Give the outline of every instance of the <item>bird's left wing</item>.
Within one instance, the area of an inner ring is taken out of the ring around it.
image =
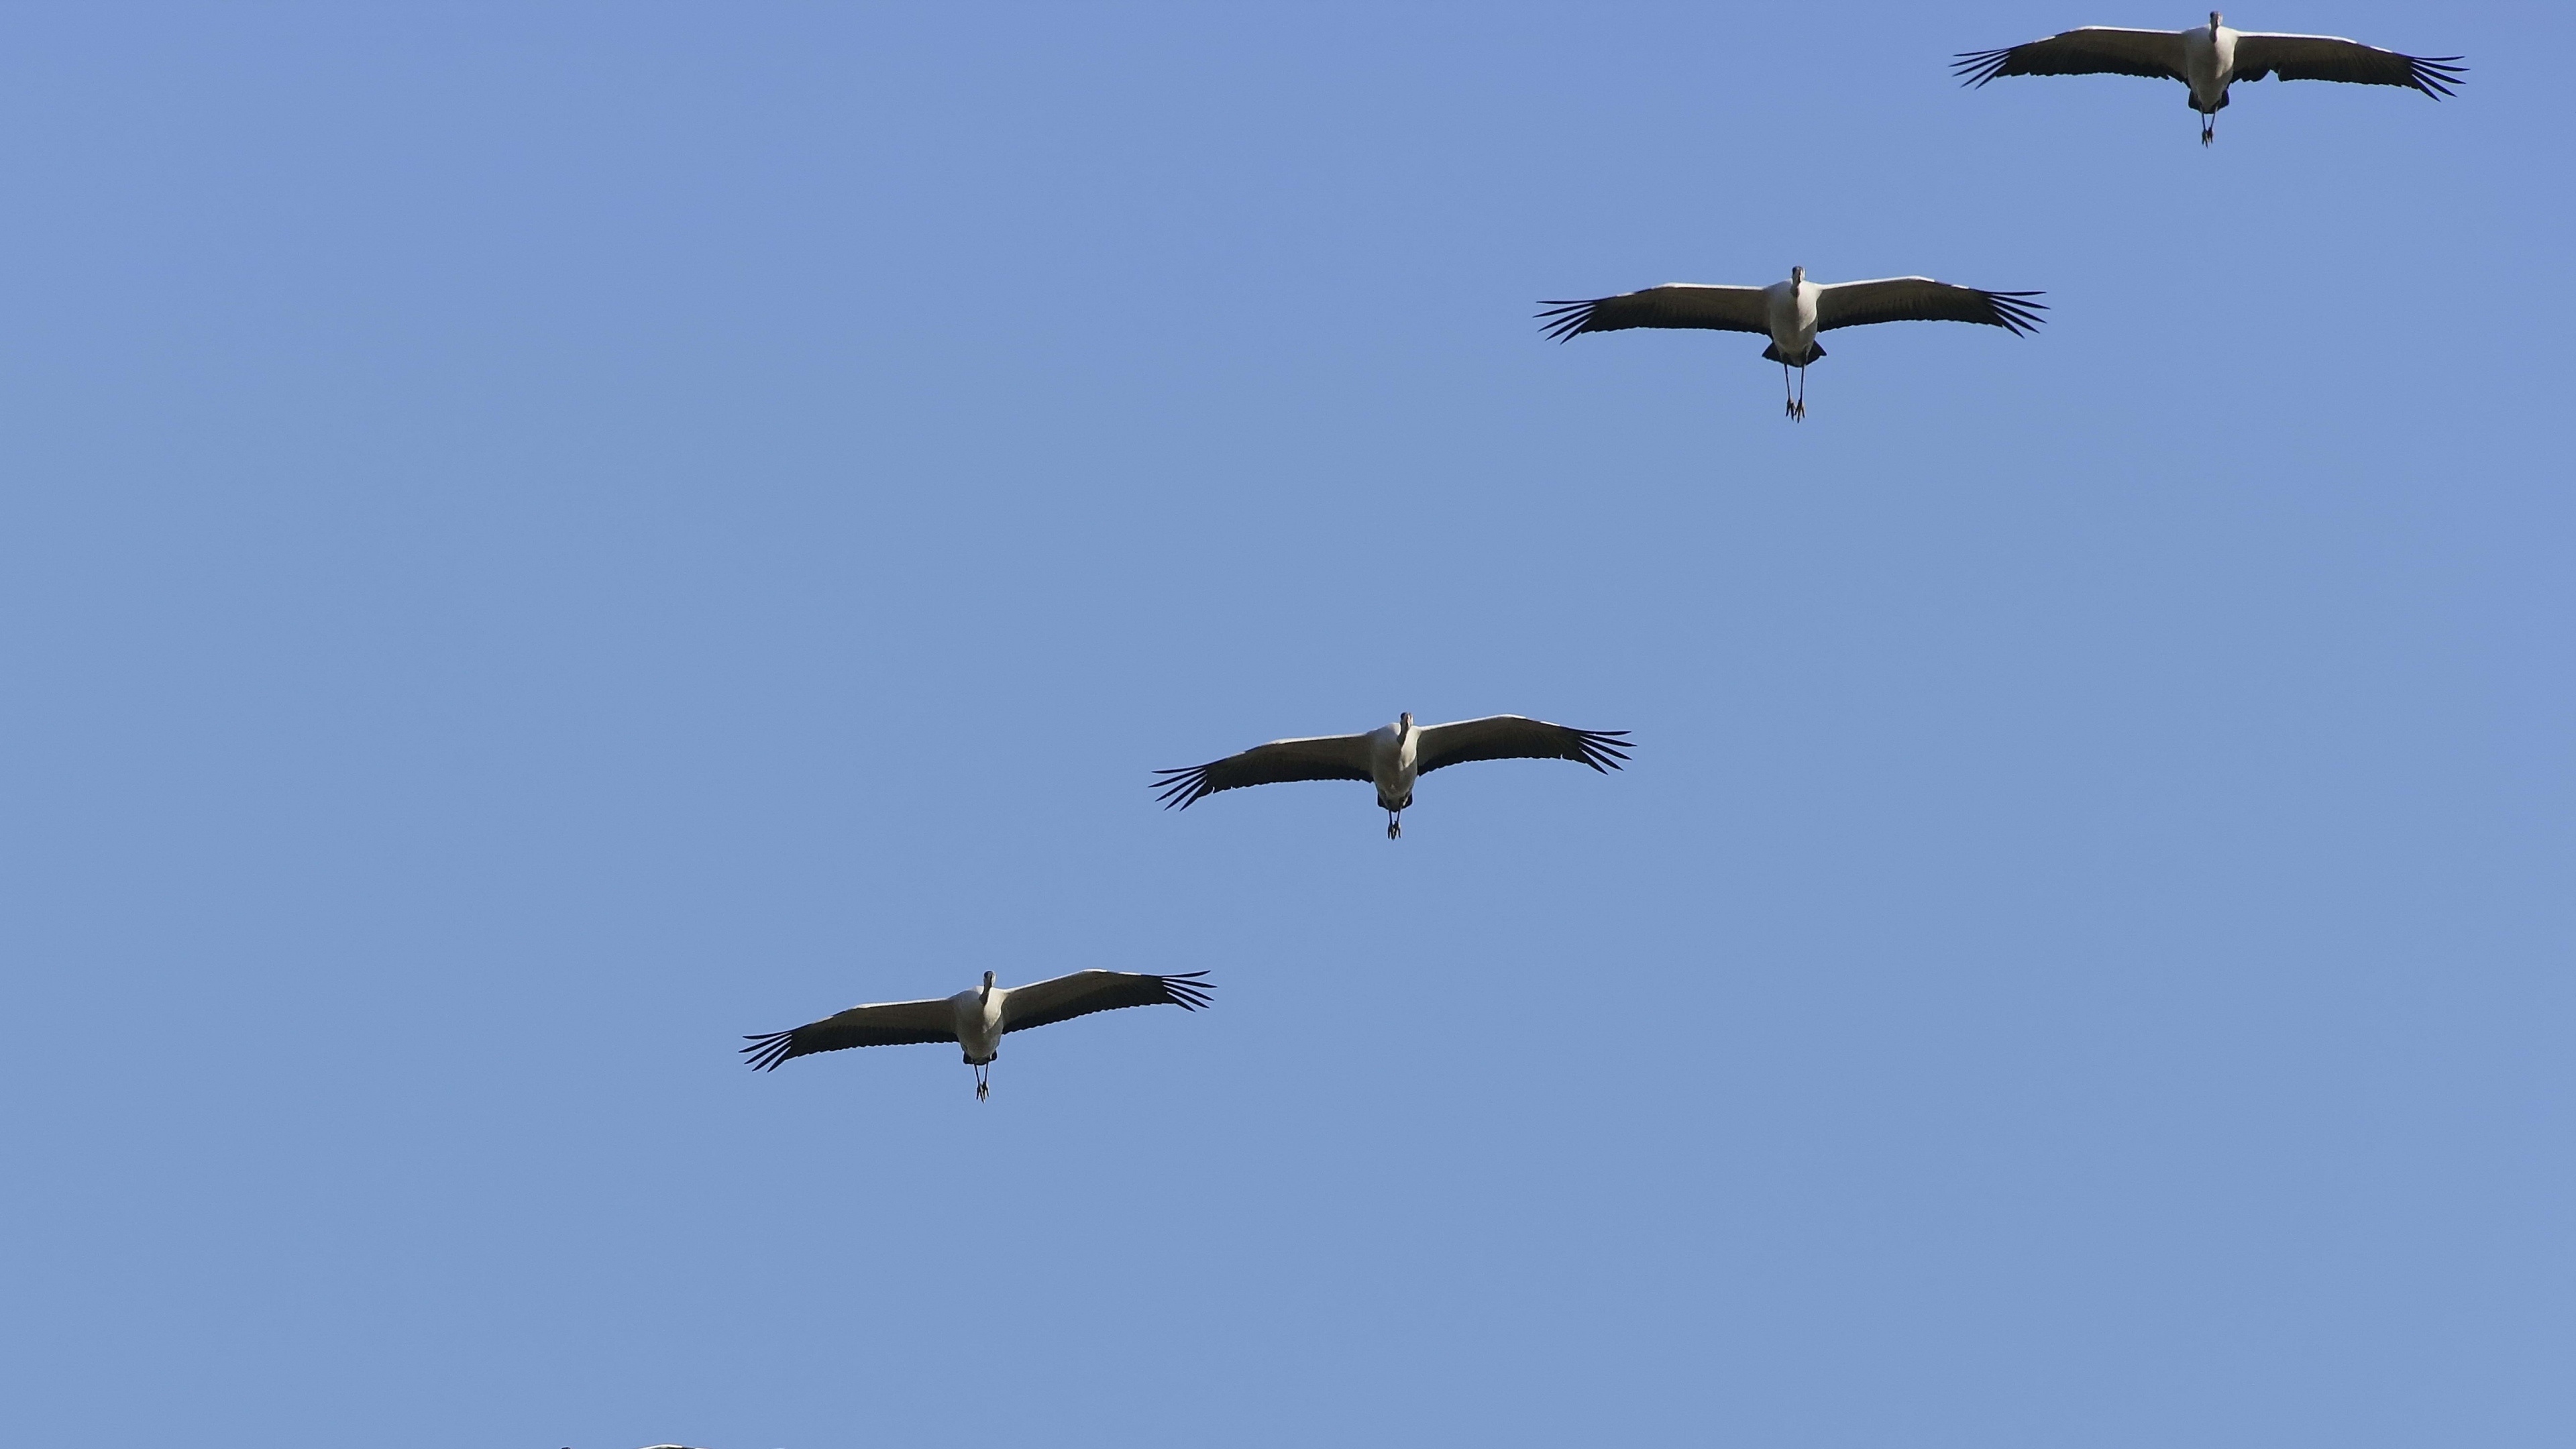
[[[1581,333],[1642,328],[1727,330],[1761,334],[1769,332],[1766,295],[1764,288],[1673,283],[1615,296],[1583,301],[1541,301],[1544,334],[1561,342]]]
[[[2179,32],[2086,26],[2022,45],[1958,54],[1952,68],[1966,86],[1979,87],[2000,76],[2027,75],[2114,74],[2185,81],[2183,38]]]
[[[1371,780],[1366,735],[1300,738],[1274,741],[1204,765],[1159,770],[1152,785],[1167,808],[1185,808],[1206,795],[1225,790],[1264,784],[1316,780]]]
[[[2427,58],[2403,55],[2339,37],[2248,32],[2237,35],[2232,78],[2239,81],[2256,81],[2271,73],[2283,80],[2318,80],[2410,87],[2437,99],[2454,94],[2449,87],[2463,81],[2465,68],[2457,64],[2459,56]]]
[[[2040,292],[1993,292],[1949,284],[1918,276],[1824,285],[1816,301],[1818,331],[1858,325],[1911,320],[1946,320],[1998,326],[2019,334],[2036,331],[2044,305],[2030,300]]]
[[[861,1005],[790,1030],[745,1037],[752,1044],[742,1049],[754,1070],[773,1069],[786,1059],[814,1053],[859,1047],[950,1042],[957,1041],[952,1003],[946,999]]]
[[[1206,971],[1161,975],[1089,970],[1008,989],[1002,1000],[1003,1031],[1008,1032],[1055,1023],[1095,1012],[1130,1007],[1170,1004],[1194,1011],[1209,1004]]]
[[[1463,762],[1516,758],[1564,759],[1586,764],[1599,771],[1620,768],[1627,757],[1626,730],[1600,731],[1584,730],[1512,715],[1502,715],[1425,727],[1419,731],[1416,748],[1417,776]]]

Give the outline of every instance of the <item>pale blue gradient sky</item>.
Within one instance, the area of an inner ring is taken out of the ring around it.
[[[2086,22],[2184,25],[2193,12],[1986,6],[859,10],[763,7],[19,7],[0,20],[0,1034],[0,1420],[19,1442],[119,1446],[1145,1445],[2562,1446],[2576,1433],[2576,791],[2567,413],[2572,25],[2561,7],[2286,4],[2233,19],[2470,57],[2461,98],[2274,82],[2244,89],[2204,153],[2179,88],[2113,78],[1954,88],[1944,58]],[[1754,337],[1541,338],[1531,304],[1673,280],[1767,282],[1798,262],[1829,279],[1913,272],[2050,294],[2040,337],[1928,325],[1838,335],[1793,427]],[[1392,846],[1360,785],[1287,787],[1158,812],[1147,775],[1280,735],[1367,728],[1407,708],[1433,720],[1506,710],[1637,732],[1629,772],[1502,764],[1435,776]],[[953,1055],[924,1047],[742,1069],[738,1037],[876,999],[1093,967],[1216,972],[1212,1013],[1128,1012],[1013,1039],[982,1106]]]

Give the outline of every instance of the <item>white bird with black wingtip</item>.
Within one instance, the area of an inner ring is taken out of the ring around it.
[[[2115,74],[2177,80],[2187,86],[2187,104],[2201,116],[2201,143],[2212,144],[2216,112],[2228,106],[2230,85],[2275,75],[2282,80],[2316,80],[2413,88],[2438,101],[2465,78],[2460,56],[2415,57],[2332,36],[2237,31],[2224,25],[2221,13],[2213,10],[2206,25],[2175,32],[2087,26],[2023,45],[1959,54],[1952,67],[1966,86],[1981,87],[1997,77],[2027,75]]]
[[[781,1062],[799,1056],[850,1048],[911,1044],[956,1043],[975,1074],[977,1100],[988,1098],[990,1065],[997,1057],[1002,1035],[1105,1010],[1167,1004],[1194,1011],[1209,1004],[1206,971],[1163,975],[1087,970],[1014,988],[999,987],[996,972],[985,971],[981,986],[941,999],[860,1005],[790,1030],[747,1036],[744,1052],[754,1070],[774,1070]]]
[[[1411,806],[1418,776],[1469,761],[1519,758],[1572,760],[1603,773],[1621,767],[1626,758],[1626,730],[1589,731],[1508,714],[1423,727],[1406,711],[1394,723],[1362,734],[1277,740],[1204,765],[1160,770],[1154,785],[1167,808],[1185,808],[1211,793],[1256,785],[1313,780],[1355,780],[1374,784],[1379,806],[1388,812],[1387,839],[1401,837],[1401,812]]]
[[[1827,355],[1816,339],[1823,330],[1900,321],[1945,320],[2000,327],[2018,336],[2036,331],[2044,304],[2032,301],[2040,292],[1996,292],[1945,283],[1917,276],[1844,283],[1812,283],[1802,266],[1794,266],[1788,280],[1759,287],[1674,283],[1604,298],[1541,302],[1545,335],[1562,342],[1584,333],[1642,328],[1719,330],[1769,335],[1772,344],[1761,356],[1782,365],[1787,417],[1803,420],[1805,368]],[[1796,390],[1789,392],[1789,371],[1797,369]]]

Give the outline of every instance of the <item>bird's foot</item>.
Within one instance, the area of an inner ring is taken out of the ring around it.
[[[976,1099],[980,1102],[988,1099],[989,1089],[988,1083],[978,1081],[976,1088]]]
[[[1391,815],[1387,827],[1387,838],[1392,841],[1400,838],[1401,831],[1400,818]]]

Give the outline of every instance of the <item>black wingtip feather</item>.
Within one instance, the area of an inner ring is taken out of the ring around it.
[[[2039,291],[1994,291],[1980,293],[1995,314],[1995,323],[2017,336],[2033,334],[2045,320],[2038,313],[2048,310],[2048,304],[2030,300],[2046,294]]]
[[[1158,778],[1148,786],[1155,791],[1166,809],[1185,808],[1212,791],[1208,788],[1207,779],[1208,766],[1201,766],[1157,769]]]
[[[1548,310],[1534,315],[1543,322],[1542,335],[1562,343],[1586,330],[1595,310],[1605,298],[1576,301],[1556,300],[1543,300],[1537,304]]]
[[[2450,88],[2464,81],[2467,68],[2459,63],[2464,57],[2409,57],[2410,85],[2437,100],[2452,96],[2456,93]]]
[[[1163,975],[1156,978],[1172,1004],[1194,1011],[1210,1006],[1214,983],[1205,980],[1209,972],[1201,971]]]
[[[1625,730],[1578,730],[1572,730],[1574,749],[1573,759],[1603,773],[1624,767],[1631,745],[1626,737],[1632,732]]]
[[[2013,47],[1958,53],[1952,64],[1953,73],[1960,77],[1963,88],[1981,87],[1996,77],[2009,60]]]
[[[773,1070],[792,1053],[794,1029],[759,1035],[747,1035],[745,1039],[752,1044],[739,1050],[749,1057],[748,1065],[755,1070]]]

